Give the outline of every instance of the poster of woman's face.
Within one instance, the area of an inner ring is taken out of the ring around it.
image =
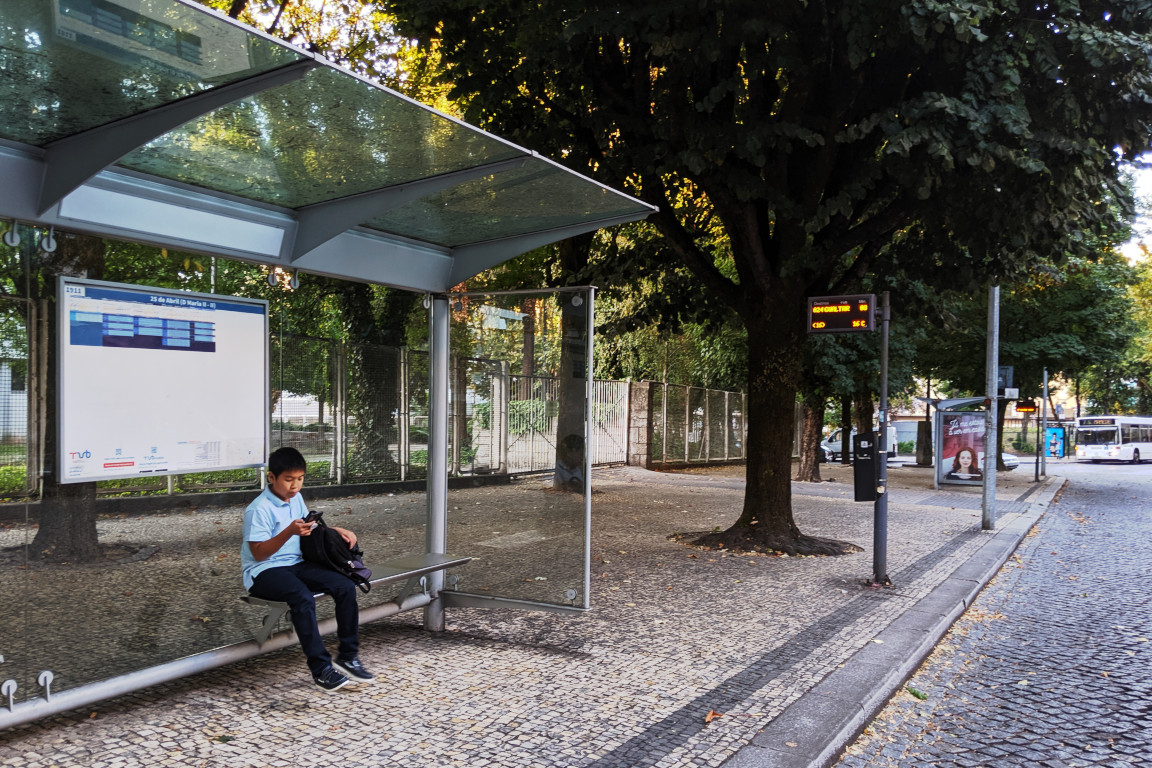
[[[937,478],[940,483],[967,484],[981,484],[983,480],[983,469],[981,457],[984,453],[985,417],[984,412],[970,413],[958,413],[938,412],[939,426],[939,459],[936,463]]]

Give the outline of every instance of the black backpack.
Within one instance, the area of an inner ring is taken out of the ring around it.
[[[300,537],[301,552],[304,559],[340,573],[352,580],[360,590],[366,593],[370,591],[371,572],[362,561],[363,554],[358,546],[350,547],[341,534],[326,525],[322,517],[322,513],[311,511],[307,519],[317,523],[310,535]]]

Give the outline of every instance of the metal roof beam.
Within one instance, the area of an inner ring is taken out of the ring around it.
[[[646,218],[657,209],[651,207],[649,211],[584,222],[563,227],[463,246],[452,249],[453,263],[447,285],[453,286],[490,268],[536,248],[599,229]]]
[[[318,203],[297,209],[298,219],[297,232],[289,258],[292,263],[349,229],[363,224],[378,215],[424,197],[469,181],[521,167],[535,152],[522,156],[354,195],[336,200]]]
[[[295,81],[320,64],[317,59],[303,59],[268,72],[205,91],[59,140],[45,146],[45,172],[39,195],[38,214],[43,215],[66,196],[104,169],[139,147],[192,120],[248,96]]]

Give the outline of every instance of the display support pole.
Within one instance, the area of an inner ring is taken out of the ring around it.
[[[890,313],[889,292],[885,291],[882,295],[880,308],[881,322],[879,433],[877,485],[877,496],[874,505],[874,538],[873,581],[875,585],[891,585],[887,570],[886,556],[887,552],[887,521],[888,503],[886,490],[887,480],[888,439],[888,358]]]
[[[446,521],[448,481],[449,344],[449,328],[450,310],[448,296],[436,295],[431,298],[430,331],[430,389],[427,476],[427,505],[426,553],[443,555],[446,551]],[[446,623],[442,601],[437,597],[424,608],[424,629],[435,632],[443,631]],[[438,596],[443,587],[444,571],[436,571],[427,575],[429,592]]]
[[[988,306],[986,366],[986,388],[988,403],[984,444],[982,512],[982,530],[994,530],[996,515],[995,501],[997,465],[998,364],[999,316],[999,285],[989,285]]]
[[[1039,455],[1040,473],[1042,476],[1047,477],[1046,470],[1047,446],[1046,448],[1048,419],[1047,418],[1047,407],[1049,395],[1048,378],[1047,368],[1045,367],[1043,373],[1043,395],[1041,407],[1041,435],[1037,442],[1040,449]]]

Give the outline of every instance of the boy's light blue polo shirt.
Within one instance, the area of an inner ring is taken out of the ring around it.
[[[268,487],[247,507],[244,515],[241,557],[244,587],[249,591],[257,574],[268,568],[294,565],[302,561],[299,536],[291,536],[272,556],[262,561],[256,560],[250,550],[249,541],[261,542],[269,540],[295,520],[307,517],[307,508],[299,492],[287,503],[281,499]]]

